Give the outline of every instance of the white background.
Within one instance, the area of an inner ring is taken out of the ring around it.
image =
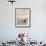
[[[8,40],[15,40],[19,32],[23,32],[27,33],[31,35],[31,37],[30,35],[31,39],[39,41],[44,40],[42,41],[46,40],[46,0],[17,0],[16,3],[13,4],[13,5],[6,0],[0,0],[0,41],[5,40],[5,41]],[[31,28],[16,28],[15,25],[15,8],[31,8]]]

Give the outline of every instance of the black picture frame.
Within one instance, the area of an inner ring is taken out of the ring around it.
[[[15,26],[17,28],[30,28],[31,26],[31,8],[15,8]],[[17,25],[16,21],[17,23],[17,17],[16,16],[17,16],[16,12],[17,14],[17,9],[28,9],[29,11],[29,25],[27,26],[19,26],[21,25],[17,26]]]

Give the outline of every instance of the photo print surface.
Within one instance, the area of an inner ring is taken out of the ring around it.
[[[30,27],[31,25],[31,12],[30,8],[16,8],[15,11],[15,26],[18,27]]]

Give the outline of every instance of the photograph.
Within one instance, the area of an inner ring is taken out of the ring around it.
[[[21,27],[24,28],[22,27],[27,28],[25,27],[29,28],[31,25],[31,12],[30,8],[15,8],[15,26],[21,28]]]

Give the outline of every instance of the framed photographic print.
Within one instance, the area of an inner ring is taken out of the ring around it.
[[[15,8],[15,26],[19,28],[27,28],[31,27],[31,9],[29,8]]]

